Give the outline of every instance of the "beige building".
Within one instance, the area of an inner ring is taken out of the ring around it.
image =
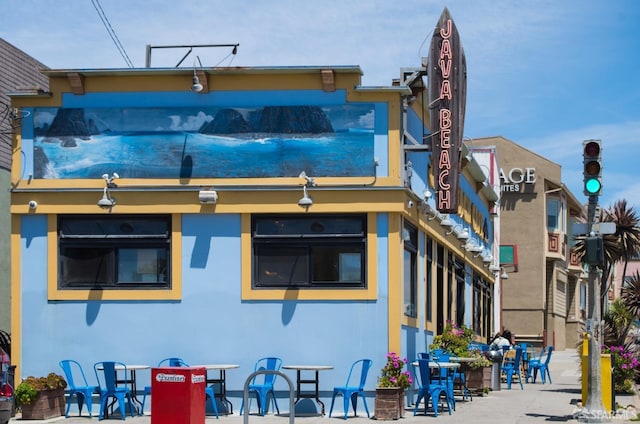
[[[557,349],[569,348],[575,345],[586,314],[587,296],[586,276],[580,263],[571,255],[572,239],[571,228],[576,219],[583,214],[583,206],[562,182],[561,166],[503,137],[489,137],[471,140],[470,148],[476,155],[494,151],[500,172],[500,263],[502,274],[507,273],[508,279],[502,281],[501,302],[501,321],[503,328],[512,330],[518,342],[531,342],[535,345],[552,345]]]

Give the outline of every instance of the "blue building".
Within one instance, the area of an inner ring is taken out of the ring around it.
[[[163,357],[180,356],[190,364],[235,363],[240,367],[227,373],[228,395],[238,410],[244,382],[259,357],[280,356],[286,364],[325,364],[335,367],[320,374],[321,398],[329,402],[333,386],[343,384],[352,361],[366,357],[375,361],[366,387],[372,391],[389,350],[413,360],[449,321],[472,326],[479,341],[487,341],[495,331],[495,203],[499,197],[465,145],[459,165],[458,214],[441,214],[435,209],[425,69],[402,70],[401,77],[388,87],[361,87],[359,67],[311,67],[174,69],[46,70],[50,91],[12,94],[12,105],[25,116],[14,136],[11,178],[11,233],[13,362],[17,365],[17,378],[59,372],[60,359],[76,358],[88,371],[96,361],[111,360],[155,366]],[[281,382],[279,395],[286,397],[286,386]],[[148,386],[150,374],[138,374]],[[201,85],[192,91],[194,74]]]

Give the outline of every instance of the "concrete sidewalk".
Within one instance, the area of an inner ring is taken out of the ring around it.
[[[474,397],[472,401],[458,401],[454,412],[450,416],[445,410],[436,418],[430,410],[424,415],[413,416],[413,408],[407,408],[405,416],[401,421],[405,424],[423,424],[430,421],[436,422],[493,424],[503,423],[559,422],[578,423],[574,416],[580,410],[581,388],[578,354],[573,350],[555,351],[550,364],[551,375],[553,383],[542,385],[539,380],[536,384],[525,384],[522,391],[517,383],[512,384],[512,390],[506,390],[503,383],[503,390],[491,392],[483,397]],[[295,416],[295,422],[306,424],[322,424],[342,422],[342,403],[340,399],[338,411],[334,408],[333,417],[323,416]],[[263,417],[256,415],[250,415],[248,421],[252,423],[269,424],[288,424],[290,420],[287,412],[279,415],[267,415]],[[66,418],[62,417],[45,421],[27,421],[31,424],[47,423],[70,424],[89,424],[92,420],[97,422],[97,416],[91,419],[87,416]],[[221,416],[219,420],[208,416],[205,424],[243,424],[244,418],[236,413],[230,416]],[[625,407],[633,404],[640,412],[640,399],[636,396],[617,396],[616,402]],[[631,423],[630,419],[636,416],[634,411],[628,410],[612,417],[611,423]],[[125,422],[133,424],[150,424],[152,418],[148,415],[140,417],[127,417]],[[347,420],[349,424],[366,424],[371,422],[363,412],[357,417],[351,417]],[[368,399],[369,411],[374,414],[374,399]],[[122,421],[118,416],[105,421],[112,422]],[[26,422],[17,417],[10,423]]]

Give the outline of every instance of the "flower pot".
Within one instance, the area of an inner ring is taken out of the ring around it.
[[[404,391],[402,388],[392,387],[376,387],[375,410],[375,418],[378,420],[395,420],[404,417]]]
[[[30,404],[21,406],[23,420],[44,420],[64,415],[65,402],[64,393],[64,389],[59,388],[52,390],[42,391],[34,401]]]
[[[466,377],[466,384],[469,389],[482,390],[491,387],[491,367],[479,367],[481,368],[473,369],[469,368],[465,371]]]

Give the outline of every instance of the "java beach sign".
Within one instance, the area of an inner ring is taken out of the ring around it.
[[[458,205],[459,166],[460,149],[462,142],[466,101],[466,60],[460,40],[459,34],[447,8],[445,8],[434,30],[430,46],[428,61],[428,79],[432,154],[431,161],[435,174],[436,198],[436,209],[444,213],[457,213]]]

